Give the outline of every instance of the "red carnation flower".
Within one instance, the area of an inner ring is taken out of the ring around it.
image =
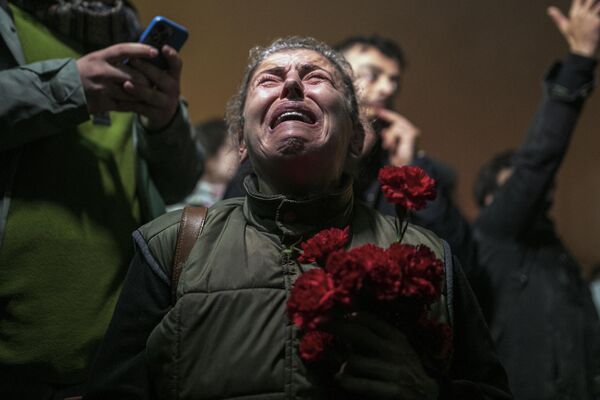
[[[375,297],[379,300],[391,300],[399,295],[402,284],[402,270],[399,264],[391,261],[386,250],[372,244],[368,244],[353,250],[358,253],[360,261],[365,267],[369,281],[369,287]]]
[[[330,273],[335,283],[336,291],[336,296],[339,301],[344,304],[350,304],[352,300],[353,295],[362,288],[365,275],[365,266],[355,250],[348,251],[340,250],[330,254],[327,260],[325,270]]]
[[[321,231],[305,242],[303,242],[300,246],[304,252],[298,257],[298,261],[302,263],[311,263],[315,262],[322,267],[326,261],[329,254],[337,250],[343,249],[349,239],[349,227],[344,228],[345,229],[332,228]]]
[[[381,185],[381,191],[390,203],[397,204],[408,210],[419,210],[425,207],[427,200],[434,200],[436,196],[435,184],[435,180],[428,176],[424,170],[415,166],[404,166],[400,167],[390,166],[385,166],[379,170],[378,179]]]
[[[322,323],[328,319],[328,311],[333,307],[336,293],[333,280],[330,275],[320,268],[316,268],[308,271],[299,276],[294,285],[291,291],[287,306],[288,310],[288,315],[295,325],[302,329],[314,330]]]
[[[423,245],[415,246],[397,243],[393,243],[388,250],[389,258],[403,267],[403,281],[401,294],[406,297],[413,298],[419,298],[426,304],[433,302],[439,297],[442,285],[443,269],[443,264],[428,247]]]
[[[329,333],[321,331],[309,331],[301,338],[299,346],[299,355],[304,361],[311,362],[318,361],[322,356],[327,347],[333,340],[333,335]]]

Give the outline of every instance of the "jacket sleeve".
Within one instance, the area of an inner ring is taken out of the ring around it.
[[[136,244],[136,251],[125,279],[122,291],[110,324],[93,364],[86,392],[86,399],[112,399],[117,398],[140,399],[149,399],[150,395],[146,355],[146,342],[151,332],[170,308],[170,297],[169,280],[164,271],[157,263],[141,235],[136,231],[134,237]]]
[[[134,133],[138,143],[137,147],[140,155],[146,163],[153,182],[167,204],[173,204],[181,200],[193,190],[203,171],[203,153],[202,149],[195,139],[195,133],[189,121],[186,103],[181,99],[178,110],[169,125],[161,131],[153,132],[146,130],[141,123],[139,117],[134,120]]]
[[[548,74],[545,81],[545,94],[524,142],[515,154],[513,173],[503,186],[496,192],[492,203],[483,209],[476,222],[477,228],[486,234],[501,238],[519,236],[534,218],[554,180],[555,176],[567,150],[572,133],[586,97],[593,87],[593,72],[597,61],[570,53],[563,64],[556,63]]]
[[[454,350],[452,361],[446,381],[441,382],[441,399],[468,399],[475,400],[480,399],[493,400],[512,399],[506,373],[499,360],[491,336],[476,299],[461,269],[458,259],[454,258],[452,270],[452,288],[450,297],[452,302]]]
[[[74,59],[57,59],[34,63],[22,66],[0,71],[0,91],[2,98],[0,102],[0,151],[13,149],[44,137],[59,133],[67,127],[75,126],[89,119],[85,96],[76,63]]]

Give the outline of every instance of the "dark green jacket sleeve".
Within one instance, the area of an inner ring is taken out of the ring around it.
[[[0,71],[0,152],[22,146],[44,137],[59,133],[65,128],[80,124],[89,118],[87,111],[85,96],[75,61],[71,59],[57,59],[29,64]]]
[[[151,397],[146,358],[146,342],[151,332],[170,308],[170,296],[169,279],[158,265],[141,235],[136,231],[133,238],[136,242],[136,252],[129,268],[120,297],[110,324],[92,367],[85,398],[89,400],[98,399],[147,399]]]
[[[164,129],[158,132],[148,132],[142,125],[139,117],[135,119],[134,127],[139,155],[146,164],[152,181],[167,204],[175,203],[181,200],[192,191],[200,177],[203,169],[203,151],[196,141],[193,128],[190,124],[185,101],[181,100],[178,110],[169,125]]]

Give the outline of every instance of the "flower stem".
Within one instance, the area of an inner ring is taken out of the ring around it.
[[[397,242],[401,242],[407,229],[408,225],[409,213],[407,209],[396,203],[395,210],[396,212],[395,225],[397,236]]]

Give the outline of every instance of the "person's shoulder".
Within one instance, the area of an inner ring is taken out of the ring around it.
[[[444,241],[433,232],[421,226],[409,223],[406,229],[403,242],[413,245],[426,245],[435,253],[437,257],[443,260],[444,258]]]
[[[183,209],[179,209],[166,213],[143,225],[137,230],[148,244],[149,243],[159,237],[163,237],[166,235],[172,235],[174,231],[176,234],[181,218]]]
[[[179,209],[164,214],[139,228],[138,230],[144,239],[149,244],[157,240],[162,241],[167,240],[174,236],[176,238],[183,210]],[[219,201],[209,208],[207,212],[205,225],[208,225],[211,220],[223,214],[227,214],[234,209],[243,206],[243,198],[233,198],[225,200]]]
[[[138,247],[142,249],[142,253],[149,252],[153,259],[164,269],[171,265],[175,249],[179,226],[183,210],[180,209],[166,213],[140,227],[134,234],[134,238]]]
[[[217,202],[209,209],[218,212],[227,212],[232,211],[230,210],[234,208],[241,207],[244,203],[245,197],[232,197]]]
[[[140,227],[134,234],[134,238],[138,246],[149,252],[159,265],[166,271],[168,271],[173,261],[183,209],[172,211],[162,215],[148,223]],[[226,219],[229,214],[243,205],[243,198],[234,198],[222,201],[208,208],[203,230],[211,229],[214,225],[219,225],[218,221]]]

